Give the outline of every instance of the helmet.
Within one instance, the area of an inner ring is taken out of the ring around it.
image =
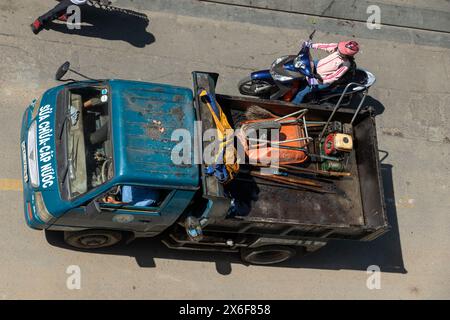
[[[354,56],[359,50],[359,44],[355,41],[343,41],[338,43],[338,50],[341,54],[349,56]]]

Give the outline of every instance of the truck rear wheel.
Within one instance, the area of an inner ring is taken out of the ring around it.
[[[69,232],[64,232],[64,240],[67,244],[76,248],[85,249],[95,249],[113,246],[118,243],[122,240],[122,235],[119,231],[103,230],[85,230],[81,231]]]
[[[245,262],[252,264],[261,265],[268,265],[273,264],[280,263],[289,259],[296,255],[296,249],[286,246],[267,245],[269,246],[265,246],[254,248],[241,248],[241,259]]]

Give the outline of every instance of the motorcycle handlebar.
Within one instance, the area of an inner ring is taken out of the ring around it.
[[[304,48],[305,43],[311,43],[314,35],[316,31],[315,28],[312,33],[309,35],[308,40],[309,41],[306,41],[302,42],[301,48]]]

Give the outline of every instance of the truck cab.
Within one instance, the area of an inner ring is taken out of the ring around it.
[[[193,133],[195,116],[192,104],[193,97],[190,89],[158,84],[119,80],[81,81],[53,88],[44,93],[41,98],[32,102],[23,115],[21,139],[25,220],[31,228],[71,232],[89,229],[118,230],[132,233],[136,236],[153,236],[159,234],[174,222],[190,203],[199,187],[199,167],[193,164],[175,165],[171,160],[171,152],[176,143],[170,139],[173,131],[180,128]],[[101,200],[103,195],[120,195],[125,190],[149,191],[157,196],[152,203],[120,202],[113,203]],[[87,240],[80,237],[78,247],[108,245],[115,239],[108,239],[108,235],[96,238],[90,234]]]

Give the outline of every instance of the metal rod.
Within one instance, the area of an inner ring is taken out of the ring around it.
[[[355,85],[360,86],[362,85],[354,82],[349,82],[351,83],[348,83],[340,97],[340,98],[337,103],[333,110],[333,111],[327,121],[322,131],[319,136],[319,140],[320,142],[327,128],[338,108],[339,108],[344,96],[348,90],[348,89],[351,85]]]
[[[308,111],[307,109],[302,109],[300,110],[295,112],[279,118],[274,120],[275,121],[280,121],[289,117],[291,117],[298,114],[302,114],[302,115]]]
[[[301,191],[310,191],[322,193],[337,193],[335,192],[330,190],[322,189],[317,189],[313,187],[309,187],[301,185],[294,185],[283,183],[269,182],[269,180],[265,180],[257,177],[253,177],[255,178],[263,181],[256,181],[251,179],[247,179],[239,177],[236,178],[236,180],[250,183],[255,183],[258,185],[263,185],[277,187],[286,189],[291,189]]]
[[[309,137],[305,137],[301,138],[293,139],[283,141],[279,141],[271,142],[271,144],[275,144],[276,145],[288,143],[300,141],[306,140],[310,140],[313,138]]]
[[[282,124],[286,124],[302,122],[304,123],[305,122],[301,119],[296,119],[294,120],[288,120],[280,122]],[[326,123],[325,121],[312,121],[308,120],[308,125],[322,125]]]
[[[272,141],[264,140],[253,138],[248,138],[249,141],[252,141],[260,143],[264,143],[272,145],[277,145],[281,144],[294,142],[314,139],[310,137],[302,137],[304,138],[290,139],[292,140],[278,141]]]
[[[309,174],[322,176],[335,177],[350,177],[352,173],[348,172],[344,172],[326,171],[315,169],[306,168],[302,167],[298,167],[293,165],[283,164],[285,165],[278,165],[280,166],[275,168],[278,170],[287,171],[291,171],[292,173]],[[266,166],[255,164],[256,165],[252,165],[252,166],[257,168],[266,167]]]
[[[295,184],[306,185],[312,187],[322,188],[322,185],[313,180],[309,179],[301,178],[294,176],[296,177],[290,177],[289,175],[285,176],[286,175],[280,175],[276,174],[266,175],[256,171],[253,170],[248,173],[252,176],[260,177],[261,178],[275,181],[279,183],[284,183]]]
[[[279,183],[286,186],[290,186],[302,188],[306,190],[315,192],[324,193],[335,193],[337,192],[327,189],[310,186],[300,184],[289,182],[284,181],[282,182],[277,182],[276,180],[272,180],[266,177],[266,178],[262,177],[255,177],[264,180],[267,178],[267,180],[268,181]]]
[[[363,92],[363,98],[362,98],[358,107],[350,123],[352,125],[357,116],[360,111],[365,100],[368,92],[368,89]]]
[[[290,170],[294,172],[305,173],[321,175],[327,176],[331,176],[344,177],[351,176],[351,172],[341,172],[327,171],[311,169],[307,168],[297,167],[290,165],[282,165],[281,164],[280,169],[285,170]]]
[[[309,138],[309,136],[307,128],[307,124],[305,116],[303,116],[304,129],[306,137]]]
[[[295,151],[301,151],[306,153],[309,151],[305,148],[297,147],[293,147],[280,145],[278,146],[277,147],[277,148],[282,149],[290,150]]]

